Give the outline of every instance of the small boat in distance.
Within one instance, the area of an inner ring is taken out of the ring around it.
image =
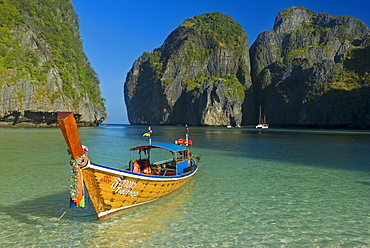
[[[88,149],[82,145],[79,137],[77,125],[73,113],[69,112],[60,112],[58,115],[58,122],[68,147],[68,150],[71,156],[70,165],[72,166],[70,195],[71,193],[71,206],[85,207],[85,194],[84,189],[86,188],[98,218],[103,219],[128,208],[151,202],[159,198],[175,191],[181,187],[191,179],[197,171],[200,158],[194,158],[189,149],[189,145],[193,143],[188,138],[188,128],[186,125],[186,139],[180,139],[176,142],[182,145],[170,144],[153,144],[143,145],[131,148],[131,154],[129,159],[122,162],[125,164],[129,162],[128,169],[120,169],[94,163],[89,160],[87,155]],[[169,153],[169,157],[158,157],[163,155],[163,151]],[[150,136],[151,130],[142,136]],[[156,154],[156,150],[162,151]]]
[[[265,115],[263,119],[262,117],[262,114],[261,107],[260,105],[259,118],[259,123],[260,124],[256,125],[257,130],[259,128],[265,129],[269,128],[269,126],[266,122],[266,120]]]

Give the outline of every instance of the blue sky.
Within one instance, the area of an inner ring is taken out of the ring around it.
[[[272,29],[275,18],[279,11],[294,6],[302,6],[312,10],[316,13],[328,13],[334,16],[349,15],[362,20],[369,26],[370,22],[370,0],[347,1],[337,0],[285,1],[287,0],[273,1],[219,0],[159,0],[155,1],[151,0],[132,1],[124,0],[73,0],[73,6],[78,16],[80,27],[80,32],[83,42],[84,50],[91,64],[101,81],[100,86],[109,117],[104,123],[119,124],[127,124],[128,120],[123,95],[123,86],[126,76],[135,60],[139,58],[145,51],[150,51],[160,47],[168,35],[186,19],[193,16],[217,11],[230,16],[243,27],[247,34],[249,41],[249,46],[253,44],[259,33]]]

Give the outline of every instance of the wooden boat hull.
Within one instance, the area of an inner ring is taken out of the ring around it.
[[[184,185],[196,173],[197,169],[194,170],[188,173],[177,176],[160,176],[141,174],[123,170],[107,167],[92,163],[82,170],[83,178],[84,182],[92,203],[99,219],[103,219],[128,208],[151,202],[161,197],[169,194],[175,191]]]

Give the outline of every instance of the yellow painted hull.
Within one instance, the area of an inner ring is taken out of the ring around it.
[[[197,169],[194,170],[188,173],[176,176],[164,176],[148,175],[140,173],[136,173],[124,170],[117,169],[96,164],[90,164],[82,170],[83,178],[85,186],[88,192],[96,213],[99,219],[103,219],[111,215],[128,208],[150,202],[175,191],[181,187],[196,173]]]

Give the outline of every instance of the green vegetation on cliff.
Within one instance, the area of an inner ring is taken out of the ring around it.
[[[193,97],[194,98],[195,98],[200,87],[204,82],[208,82],[213,83],[219,82],[223,83],[226,87],[226,89],[227,97],[232,99],[235,98],[241,101],[243,101],[245,96],[245,91],[243,86],[239,81],[236,75],[225,76],[221,77],[209,76],[203,76],[199,75],[197,78],[193,79],[188,79],[186,80],[187,86],[187,91],[191,93]]]
[[[181,25],[189,28],[190,29],[201,38],[209,41],[211,45],[213,45],[216,47],[226,47],[230,48],[232,47],[239,48],[240,42],[246,39],[246,34],[242,27],[230,17],[219,12],[215,12],[211,13],[208,13],[192,17],[184,21]]]
[[[325,93],[335,94],[338,98],[342,96],[338,94],[346,93],[347,95],[348,91],[353,91],[352,95],[355,96],[358,94],[358,97],[362,97],[360,89],[370,88],[370,73],[369,69],[370,61],[370,46],[352,47],[350,51],[347,54],[345,59],[343,63],[343,70],[337,71],[336,76],[337,80],[330,82],[325,84]]]
[[[180,49],[180,45],[186,47],[181,55],[185,66],[188,66],[195,61],[202,63],[206,59],[208,58],[212,50],[217,49],[225,49],[234,50],[236,57],[245,54],[245,47],[240,44],[248,44],[247,35],[243,28],[229,16],[218,12],[213,12],[191,17],[185,20],[176,30],[182,30],[181,37],[176,37],[176,41],[170,44],[164,49],[161,50],[162,54],[159,54],[157,49],[150,54],[150,61],[152,69],[156,71],[158,75],[162,75],[166,61],[171,54]]]
[[[362,86],[364,86],[369,87],[370,85],[370,45],[369,45],[365,47],[358,47],[354,49],[349,52],[345,61],[344,62],[344,73],[347,74],[347,77],[352,79],[357,82]],[[370,40],[370,38],[369,37],[367,44],[369,44]]]
[[[105,109],[99,86],[99,80],[95,72],[91,67],[83,51],[81,39],[79,35],[77,18],[70,1],[66,0],[58,1],[49,0],[37,1],[13,0],[2,0],[0,3],[0,83],[5,82],[9,84],[17,83],[24,79],[30,80],[31,83],[37,85],[45,85],[47,82],[47,74],[53,66],[57,68],[59,75],[63,82],[63,93],[68,97],[74,100],[77,104],[81,96],[87,94],[92,103],[98,108]],[[42,59],[29,44],[22,44],[26,32],[37,37],[37,49],[44,53]],[[48,96],[52,102],[57,97],[56,94]],[[38,94],[47,94],[39,89]],[[79,88],[78,92],[75,87]]]

